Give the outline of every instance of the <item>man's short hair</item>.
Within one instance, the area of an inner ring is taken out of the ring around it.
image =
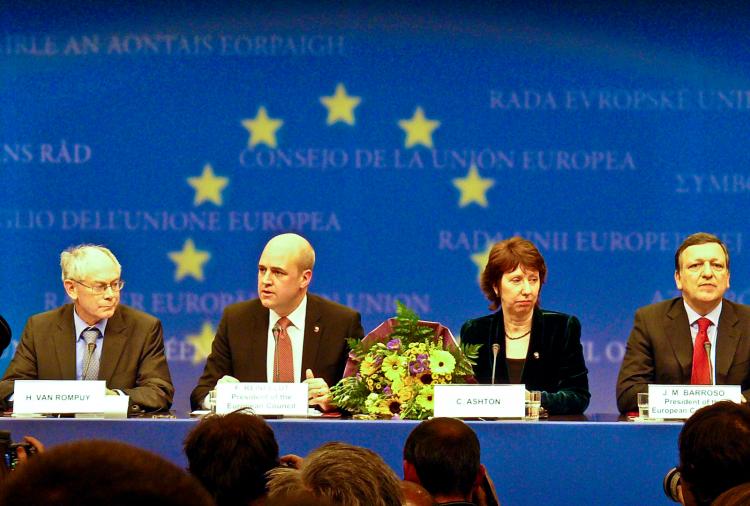
[[[276,501],[280,497],[291,497],[303,490],[314,496],[338,506],[400,506],[403,501],[398,478],[390,467],[374,452],[365,448],[339,442],[329,442],[312,451],[305,459],[300,469],[278,468],[270,471],[269,490],[269,501]]]
[[[736,404],[729,401],[722,401],[698,410],[685,422],[679,437],[680,470],[682,479],[686,482],[699,505],[708,505],[723,492],[739,484],[750,481],[750,408],[745,405]]]
[[[70,247],[63,251],[60,256],[61,276],[63,282],[68,279],[81,281],[86,275],[85,269],[87,256],[95,250],[109,257],[117,267],[118,271],[121,271],[121,266],[114,254],[107,248],[103,246],[91,244],[83,244]]]
[[[228,505],[246,505],[251,501],[264,496],[266,492],[266,472],[279,465],[279,448],[272,429],[261,417],[241,412],[234,412],[223,416],[217,415],[206,417],[188,434],[184,443],[184,450],[189,462],[189,470],[206,488],[213,496],[219,506]]]
[[[708,233],[702,232],[695,233],[685,238],[685,239],[678,248],[675,254],[675,271],[679,273],[680,267],[679,261],[681,253],[686,249],[691,246],[711,243],[715,243],[719,244],[724,252],[726,259],[726,267],[729,271],[729,253],[726,245],[718,236]]]
[[[29,460],[8,476],[0,489],[0,504],[19,506],[53,505],[58,506],[131,506],[135,505],[174,506],[209,506],[213,504],[210,496],[194,478],[174,464],[155,454],[121,442],[98,440],[87,440],[60,445]]]
[[[414,466],[421,485],[435,497],[456,494],[466,497],[470,495],[480,470],[480,443],[474,431],[467,425],[458,419],[437,417],[420,423],[410,434],[405,443],[403,455],[404,459]]]

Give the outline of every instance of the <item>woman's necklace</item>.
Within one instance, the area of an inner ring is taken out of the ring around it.
[[[512,337],[506,332],[505,333],[505,337],[509,340],[518,340],[523,338],[529,335],[531,331],[531,329],[530,329],[524,333],[518,336]]]

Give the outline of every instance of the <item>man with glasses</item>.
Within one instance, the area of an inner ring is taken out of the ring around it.
[[[617,401],[620,412],[637,411],[637,393],[648,391],[647,384],[710,384],[741,385],[744,398],[750,394],[750,306],[735,303],[723,298],[730,282],[729,257],[726,245],[714,234],[696,233],[686,238],[676,252],[674,279],[683,296],[660,302],[638,309],[619,374],[617,385]]]
[[[106,380],[107,394],[124,394],[130,396],[131,412],[164,410],[171,406],[174,390],[164,351],[162,326],[157,318],[124,305],[120,305],[120,293],[125,283],[121,278],[121,266],[111,251],[101,246],[81,245],[66,249],[61,255],[62,280],[66,293],[73,302],[50,311],[32,316],[26,324],[20,342],[0,384],[0,402],[7,404],[12,396],[15,379],[47,380]]]

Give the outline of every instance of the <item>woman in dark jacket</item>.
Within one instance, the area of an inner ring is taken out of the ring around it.
[[[532,242],[519,237],[514,237],[494,244],[490,252],[487,264],[481,276],[481,289],[491,302],[490,307],[495,313],[465,322],[461,330],[461,342],[482,344],[474,371],[477,382],[489,384],[525,384],[526,390],[542,390],[542,406],[550,415],[577,414],[583,413],[589,404],[590,397],[587,374],[580,338],[581,326],[576,316],[540,309],[539,304],[539,292],[546,278],[546,266],[543,258]]]

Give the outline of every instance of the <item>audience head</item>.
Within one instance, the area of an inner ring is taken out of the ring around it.
[[[685,423],[679,437],[680,469],[683,493],[686,505],[708,505],[723,492],[739,484],[750,481],[750,407],[726,401],[722,401],[699,409]]]
[[[404,479],[419,483],[437,500],[444,498],[458,498],[469,501],[473,488],[484,474],[480,462],[480,446],[478,438],[472,429],[462,421],[452,418],[434,418],[421,423],[409,434],[404,447]]]
[[[189,463],[189,470],[205,487],[213,496],[219,506],[230,505],[246,505],[255,500],[264,496],[266,492],[266,473],[279,464],[279,448],[272,429],[263,419],[257,416],[238,411],[225,415],[216,415],[205,417],[188,435],[183,446]]]
[[[403,506],[431,506],[435,504],[434,500],[428,491],[423,487],[417,483],[403,479],[400,483],[401,489],[404,499]]]
[[[521,274],[532,274],[536,281],[536,286],[531,287],[534,292],[533,302],[538,306],[539,301],[538,296],[542,285],[546,280],[547,268],[544,259],[539,251],[533,243],[520,237],[513,237],[493,244],[489,254],[487,263],[480,277],[480,283],[482,291],[490,302],[490,309],[494,311],[502,306],[503,281],[518,269]]]
[[[715,501],[711,503],[711,506],[747,506],[750,502],[750,482],[747,482],[732,488],[722,493]]]
[[[8,476],[0,489],[0,504],[19,506],[53,505],[58,506],[209,506],[213,504],[210,496],[194,478],[170,462],[155,454],[139,448],[115,441],[87,440],[59,445],[31,459]]]
[[[305,458],[300,469],[278,468],[270,471],[269,490],[269,502],[276,504],[284,504],[284,498],[288,498],[305,491],[311,496],[326,501],[335,506],[400,506],[403,501],[398,478],[380,456],[368,449],[339,442],[329,442],[314,450]]]

